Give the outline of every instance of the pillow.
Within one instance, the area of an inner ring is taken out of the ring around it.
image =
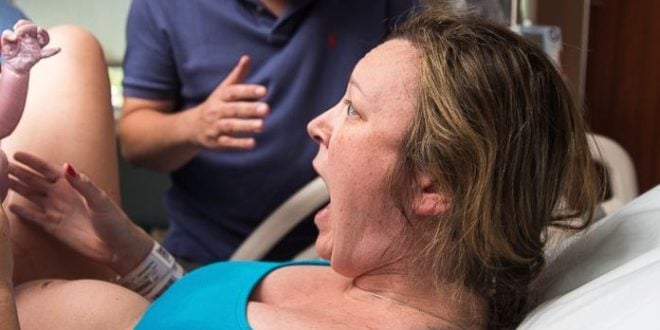
[[[660,317],[660,186],[658,186],[633,200],[617,212],[595,223],[585,232],[568,239],[563,247],[549,253],[547,266],[536,282],[540,292],[541,304],[534,309],[520,325],[518,329],[577,329],[630,328],[639,329],[659,327]]]

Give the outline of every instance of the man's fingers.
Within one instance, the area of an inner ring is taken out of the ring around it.
[[[214,149],[226,149],[247,150],[252,149],[256,146],[256,142],[254,138],[238,138],[224,135],[217,138],[217,144]]]
[[[215,136],[230,135],[240,134],[247,133],[258,133],[262,132],[264,127],[263,120],[259,119],[223,119],[218,121],[216,128]]]
[[[264,97],[267,91],[265,87],[261,85],[249,84],[243,84],[245,81],[250,70],[251,61],[248,55],[243,55],[237,64],[232,70],[210,95],[209,99],[218,99],[224,101],[233,101],[249,99],[255,100]]]
[[[259,102],[233,102],[228,104],[224,104],[223,107],[219,112],[221,119],[238,118],[263,118],[269,113],[270,109],[267,103]]]
[[[239,58],[238,62],[236,65],[232,70],[226,77],[218,86],[215,91],[217,91],[227,86],[240,83],[244,81],[248,74],[251,66],[251,61],[248,55],[244,55]]]
[[[266,95],[267,91],[265,87],[261,85],[253,84],[235,84],[224,87],[216,92],[211,100],[229,102],[241,101],[258,100],[262,98]]]

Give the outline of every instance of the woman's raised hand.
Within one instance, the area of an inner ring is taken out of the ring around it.
[[[11,162],[9,168],[10,177],[9,188],[32,203],[9,205],[9,210],[21,219],[35,224],[57,239],[88,258],[111,267],[120,275],[126,274],[144,259],[153,246],[153,241],[145,232],[135,225],[107,194],[92,182],[85,174],[76,172],[69,163],[60,167],[53,165],[34,155],[23,152],[17,152],[14,157],[16,162]]]

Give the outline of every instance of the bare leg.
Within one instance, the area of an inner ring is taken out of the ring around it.
[[[16,288],[16,301],[21,330],[38,329],[133,329],[148,305],[148,301],[134,292],[120,286],[106,282],[94,280],[77,280],[73,281],[51,280],[41,280],[30,282]]]
[[[11,160],[15,151],[21,150],[30,152],[58,164],[69,162],[86,173],[119,204],[119,194],[115,136],[106,65],[101,48],[95,39],[82,29],[71,26],[62,26],[50,30],[52,47],[61,47],[61,53],[36,65],[31,73],[27,102],[23,116],[16,130],[2,142],[2,148]],[[109,270],[89,262],[59,243],[43,234],[39,229],[17,219],[13,214],[9,214],[15,266],[14,281],[16,285],[32,279],[49,278],[95,278],[108,279],[112,274]],[[5,203],[28,203],[18,196],[10,192]]]

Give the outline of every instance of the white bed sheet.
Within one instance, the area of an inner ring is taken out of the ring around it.
[[[583,234],[572,239],[548,258],[548,265],[538,281],[542,289],[542,303],[528,315],[518,329],[660,329],[660,185],[635,199],[620,210],[596,223]]]

